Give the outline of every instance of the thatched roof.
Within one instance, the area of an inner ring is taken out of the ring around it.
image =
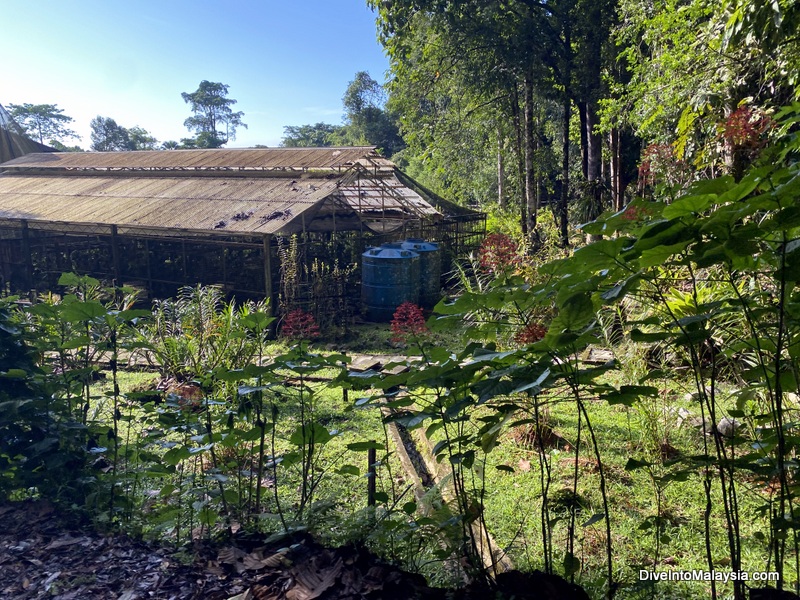
[[[33,223],[65,223],[170,230],[174,229],[232,234],[256,234],[357,229],[365,225],[374,231],[387,232],[411,220],[443,218],[442,212],[433,206],[427,193],[413,187],[391,162],[377,155],[371,147],[346,148],[295,148],[187,150],[126,152],[31,154],[0,165],[0,221],[23,220]]]

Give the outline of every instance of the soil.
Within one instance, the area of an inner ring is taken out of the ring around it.
[[[550,600],[589,599],[584,591],[560,578],[542,573],[524,574],[517,572],[501,574],[492,590],[476,584],[457,590],[430,588],[422,577],[386,564],[364,549],[355,547],[324,548],[305,535],[269,544],[262,538],[241,534],[225,544],[201,540],[182,550],[147,543],[119,534],[103,534],[61,513],[44,500],[0,505],[0,598],[12,600],[43,598],[62,600],[108,599],[113,600],[167,599],[248,600],[309,600],[318,599],[387,600],[430,599],[475,600],[487,598],[505,598]]]

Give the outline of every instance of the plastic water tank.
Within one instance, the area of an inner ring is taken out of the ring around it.
[[[398,306],[404,302],[418,303],[420,291],[420,257],[418,253],[404,248],[398,243],[391,243],[375,248],[371,248],[362,254],[362,303],[366,308],[366,315],[369,320],[379,322],[387,322],[391,320]]]
[[[419,301],[420,305],[426,308],[431,308],[437,304],[441,298],[441,251],[438,243],[416,238],[410,238],[401,243],[402,248],[416,252],[420,255],[420,296]]]

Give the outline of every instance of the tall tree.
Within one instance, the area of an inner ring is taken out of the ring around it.
[[[340,134],[341,126],[321,122],[314,124],[310,124],[298,126],[284,126],[284,136],[281,141],[281,146],[286,147],[325,147],[333,145],[335,135]]]
[[[94,151],[104,152],[113,151],[123,151],[131,149],[131,143],[129,133],[127,129],[117,124],[114,119],[98,115],[90,123],[91,132],[90,137],[92,142],[90,147]]]
[[[231,107],[238,101],[227,97],[229,86],[221,83],[203,80],[196,91],[191,93],[185,92],[181,94],[185,102],[189,104],[194,115],[183,122],[186,127],[197,134],[196,141],[197,147],[206,148],[212,148],[219,147],[234,139],[237,128],[242,127],[247,128],[246,124],[242,122],[243,112],[234,112]]]
[[[395,116],[386,109],[386,95],[383,87],[366,72],[362,71],[355,74],[354,80],[349,83],[343,98],[345,127],[333,136],[334,142],[338,136],[343,143],[374,145],[386,155],[391,156],[402,149],[404,145]]]
[[[71,117],[63,114],[63,110],[58,108],[56,104],[37,104],[24,103],[20,105],[8,104],[10,114],[19,125],[23,127],[28,135],[37,138],[39,142],[43,144],[47,142],[58,141],[63,143],[63,139],[80,139],[76,132],[65,126],[74,121]]]
[[[158,147],[158,140],[142,127],[138,126],[135,126],[128,129],[129,144],[130,150],[156,150]]]
[[[112,118],[98,116],[90,122],[92,143],[91,149],[95,151],[121,151],[154,150],[158,148],[158,141],[146,130],[138,125],[127,129],[120,125]]]

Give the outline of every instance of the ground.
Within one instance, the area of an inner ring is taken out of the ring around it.
[[[89,526],[67,518],[46,501],[29,501],[0,505],[0,599],[21,600],[44,598],[63,600],[113,599],[120,600],[160,599],[249,600],[376,599],[384,600],[431,599],[473,600],[485,598],[508,598],[549,600],[588,599],[584,591],[557,577],[537,573],[526,575],[514,572],[503,576],[499,583],[504,592],[491,591],[476,585],[455,592],[428,587],[423,578],[385,564],[366,551],[355,547],[323,548],[307,537],[284,539],[268,544],[263,538],[241,535],[226,543],[197,542],[191,547],[178,550],[144,543],[123,535],[100,534]]]

